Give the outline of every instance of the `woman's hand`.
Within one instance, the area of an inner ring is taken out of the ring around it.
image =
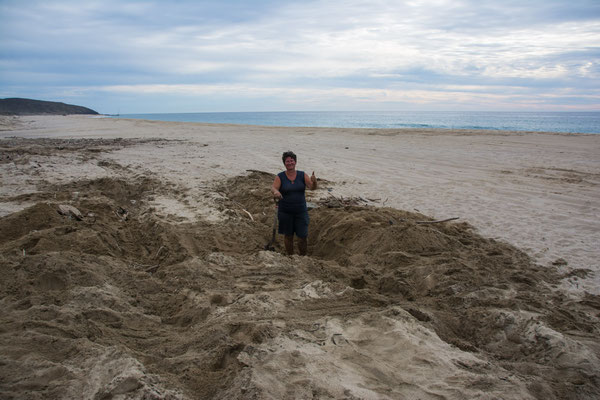
[[[273,190],[273,197],[277,200],[283,199],[281,198],[283,197],[282,194],[277,190]]]

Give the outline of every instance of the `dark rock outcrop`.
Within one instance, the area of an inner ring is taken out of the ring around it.
[[[51,114],[55,115],[76,114],[98,114],[98,112],[85,107],[75,105],[71,105],[59,102],[53,102],[19,98],[8,98],[4,99],[0,99],[0,114],[7,115],[30,115]]]

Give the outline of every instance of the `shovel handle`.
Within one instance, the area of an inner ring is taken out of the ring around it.
[[[272,237],[270,241],[265,246],[265,250],[273,250],[272,246],[275,241],[276,232],[278,220],[278,209],[279,199],[275,198],[274,198],[276,209],[274,215],[274,221],[273,226]]]

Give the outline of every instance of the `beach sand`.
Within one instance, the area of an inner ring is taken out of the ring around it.
[[[339,399],[466,398],[598,398],[600,394],[600,135],[479,131],[292,128],[163,122],[71,116],[36,116],[0,118],[0,256],[2,272],[0,330],[0,396],[4,398],[101,398],[264,399],[331,398]],[[271,236],[274,208],[269,189],[275,173],[282,171],[281,152],[292,149],[298,156],[298,169],[317,173],[321,187],[310,194],[309,257],[284,257],[279,237],[272,252],[263,250]]]

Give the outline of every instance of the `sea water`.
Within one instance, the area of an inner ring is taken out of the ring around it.
[[[600,133],[600,112],[481,112],[399,111],[381,112],[365,111],[359,112],[325,111],[305,112],[219,112],[147,114],[121,114],[119,118],[127,118],[168,121],[276,126],[293,127],[327,127],[350,128],[429,128],[452,129],[475,129],[511,131],[561,132],[570,133]]]

